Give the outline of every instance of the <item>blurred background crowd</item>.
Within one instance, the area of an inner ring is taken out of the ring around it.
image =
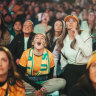
[[[21,21],[22,24],[25,20],[29,19],[33,21],[34,25],[38,24],[41,20],[41,15],[44,11],[48,12],[48,13],[50,17],[49,25],[52,25],[52,22],[54,22],[54,19],[64,19],[65,16],[70,14],[74,14],[78,16],[80,20],[88,19],[87,18],[88,15],[87,15],[90,10],[94,10],[95,15],[96,13],[96,0],[0,0],[0,13],[4,14],[3,15],[3,17],[8,28],[11,33],[12,29],[12,28],[14,24],[15,20],[17,20],[17,19]]]
[[[72,20],[72,26],[76,25],[74,23],[74,22],[77,24],[76,29],[78,26],[78,30],[80,27],[80,31],[85,31],[85,33],[81,32],[83,35],[80,35],[82,40],[81,41],[85,38],[87,38],[87,42],[89,45],[89,42],[86,34],[87,32],[89,37],[89,34],[92,42],[92,45],[90,42],[90,46],[89,48],[86,43],[85,46],[87,47],[81,46],[83,47],[91,50],[89,55],[87,51],[86,53],[88,56],[91,55],[92,51],[96,50],[96,18],[95,20],[96,14],[96,0],[0,0],[0,46],[5,46],[9,48],[9,49],[12,53],[16,64],[19,64],[19,61],[22,54],[26,49],[31,48],[32,44],[32,39],[35,33],[46,33],[47,41],[47,49],[48,49],[53,53],[54,57],[57,56],[56,52],[54,52],[56,43],[59,43],[58,39],[63,32],[64,31],[63,28],[67,29],[68,26],[65,26],[69,19],[70,23]],[[60,65],[57,61],[57,59],[54,59],[55,65],[56,67],[54,68],[53,77],[57,77],[62,73],[60,67]],[[75,36],[71,35],[75,38],[72,38],[73,41],[75,41],[74,45],[77,44]],[[67,58],[70,59],[69,57],[75,57],[74,54],[72,54]],[[64,18],[67,17],[68,16],[69,16],[66,21],[64,23]],[[60,41],[63,42],[63,39],[65,40],[65,37]],[[75,58],[71,58],[75,62]],[[74,62],[73,63],[73,65],[80,64],[78,63],[74,64]],[[62,49],[64,47],[66,47],[62,45]],[[61,58],[58,57],[59,61]],[[83,53],[82,48],[81,49],[82,53]],[[84,70],[86,69],[84,65]],[[71,65],[72,63],[68,62],[71,63],[68,65]],[[69,15],[73,16],[73,17],[71,17]],[[76,49],[76,53],[78,53]],[[69,52],[69,49],[68,51],[65,52]],[[76,17],[74,17],[74,16],[78,16]],[[83,39],[83,36],[86,36],[84,37]],[[85,42],[85,41],[83,42],[84,44]],[[60,51],[62,51],[61,48]],[[83,56],[85,54],[81,55]],[[87,62],[86,65],[88,62],[87,60]],[[74,69],[73,67],[73,69],[72,72]]]

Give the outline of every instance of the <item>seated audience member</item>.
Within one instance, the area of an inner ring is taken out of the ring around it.
[[[0,46],[8,46],[13,39],[14,38],[11,34],[10,36],[10,33],[8,29],[5,25],[4,19],[2,14],[0,14]]]
[[[56,42],[59,37],[60,35],[61,37],[61,33],[62,35],[64,25],[62,20],[58,19],[56,19],[53,24],[51,30],[50,30],[46,33],[47,39],[48,44],[47,45],[48,51],[49,49],[52,53],[53,52]]]
[[[34,36],[32,43],[33,47],[28,49],[24,51],[21,57],[18,67],[19,72],[21,73],[22,79],[26,81],[26,82],[31,84],[33,89],[34,89],[33,94],[34,92],[36,96],[44,96],[41,94],[46,94],[60,89],[64,87],[66,83],[67,82],[63,79],[59,78],[53,78],[54,61],[53,55],[50,51],[45,48],[46,46],[46,36],[44,34],[38,33]]]
[[[10,33],[11,29],[12,31],[13,21],[12,17],[10,13],[8,13],[4,15],[4,18],[5,24],[9,30]]]
[[[19,60],[24,50],[26,50],[26,49],[31,47],[31,40],[34,35],[33,30],[33,22],[30,20],[26,20],[23,25],[23,30],[22,28],[23,32],[19,35],[18,35],[14,38],[9,47],[9,48],[12,53],[14,57],[14,59],[17,65],[18,63],[19,65]]]
[[[0,47],[0,96],[25,96],[25,89],[22,82],[21,82],[19,78],[20,78],[20,76],[17,71],[16,68],[14,61],[13,63],[13,59],[12,55],[8,49],[4,47]]]
[[[54,57],[54,61],[55,65],[54,70],[54,77],[55,77],[61,73],[60,66],[59,62],[58,62],[60,58],[59,59],[59,55],[58,58],[55,59],[55,57],[58,55],[55,54],[54,56],[54,48],[56,44],[56,42],[61,35],[63,31],[64,27],[63,29],[64,26],[63,21],[59,19],[58,19],[56,20],[55,20],[52,26],[51,30],[50,30],[46,33],[47,37],[47,42],[48,40],[47,46],[48,50],[49,50],[53,53]]]
[[[51,29],[51,26],[48,25],[48,23],[50,19],[49,14],[47,12],[43,12],[45,13],[42,13],[41,22],[40,24],[35,25],[34,29],[34,33],[41,33],[45,34],[47,32]]]
[[[96,53],[95,51],[90,59],[88,64],[87,65],[86,71],[81,77],[78,83],[74,86],[70,92],[69,96],[96,96]]]
[[[89,30],[89,34],[92,35],[92,45],[93,51],[96,50],[96,29],[95,24],[96,26],[95,19],[96,21],[95,16],[95,12],[91,10],[91,11],[88,12],[88,14],[87,19],[82,21],[81,25],[81,29],[88,30]]]

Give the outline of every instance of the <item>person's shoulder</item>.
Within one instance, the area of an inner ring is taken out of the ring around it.
[[[47,51],[49,55],[50,56],[48,57],[53,56],[52,52],[45,48]]]
[[[29,53],[29,52],[31,48],[28,48],[28,49],[23,52],[25,53]]]
[[[24,37],[24,33],[22,31],[22,33],[15,36],[14,38],[17,39],[22,39],[20,38]]]
[[[52,26],[48,25],[48,28],[52,28]]]
[[[41,22],[40,24],[36,24],[34,27],[36,28],[41,26]]]
[[[13,89],[14,93],[16,92],[16,94],[19,94],[15,96],[26,96],[24,95],[25,93],[25,88],[22,81],[18,80],[15,81],[17,82],[13,85],[11,85],[12,90]],[[14,88],[12,88],[13,86]]]
[[[36,33],[31,32],[30,36],[32,40],[33,35],[34,37]]]

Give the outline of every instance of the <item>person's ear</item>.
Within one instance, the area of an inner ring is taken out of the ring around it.
[[[34,42],[32,40],[32,45],[34,45]]]
[[[47,47],[47,42],[45,42],[44,47]]]

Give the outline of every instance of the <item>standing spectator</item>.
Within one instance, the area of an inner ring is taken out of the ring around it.
[[[14,57],[15,62],[18,64],[19,64],[19,60],[24,50],[26,50],[26,49],[31,47],[31,40],[34,35],[33,30],[33,22],[30,20],[26,20],[23,25],[23,30],[22,28],[23,32],[21,34],[16,36],[11,43],[9,47],[9,48],[11,51]]]
[[[42,14],[41,20],[42,19],[41,23],[36,25],[35,25],[34,29],[34,33],[41,33],[45,34],[47,32],[51,29],[51,26],[48,25],[49,19],[50,21],[49,14],[45,12]]]

